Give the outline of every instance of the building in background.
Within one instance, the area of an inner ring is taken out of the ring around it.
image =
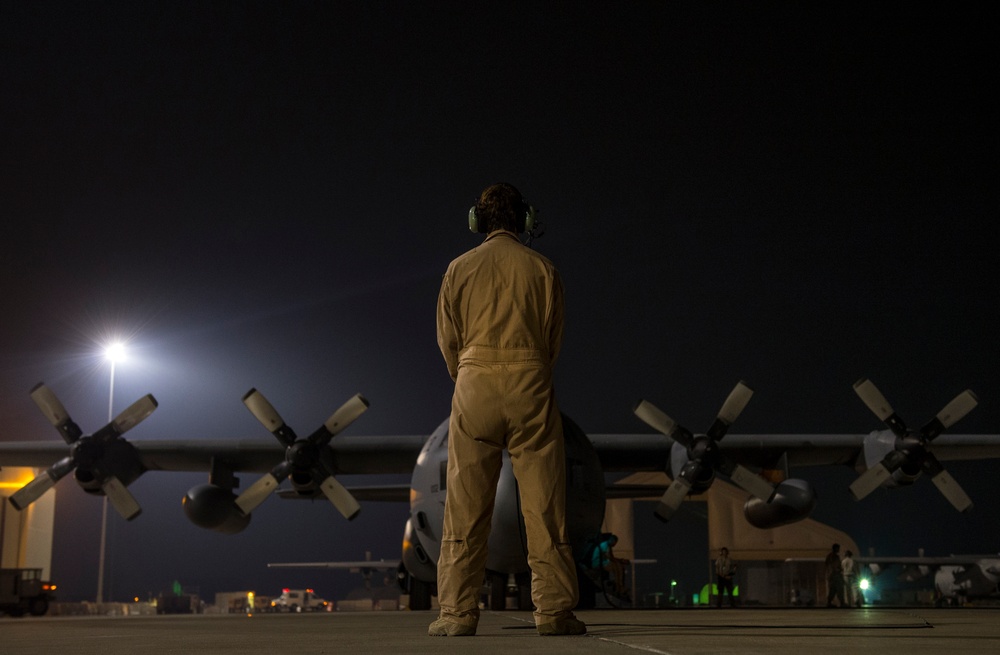
[[[8,497],[33,479],[40,471],[25,467],[3,467],[0,471],[0,568],[42,568],[42,579],[50,579],[52,552],[56,491],[51,489],[26,509],[19,511],[8,502]]]

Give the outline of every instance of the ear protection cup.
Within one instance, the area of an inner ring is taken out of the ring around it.
[[[479,233],[480,231],[478,222],[476,214],[476,208],[474,204],[470,209],[468,214],[469,228],[473,233]]]
[[[519,226],[519,232],[530,232],[535,228],[537,211],[532,205],[525,205],[525,213],[522,221]],[[469,228],[473,233],[486,233],[486,227],[480,225],[476,215],[476,207],[474,204],[470,209],[468,214]]]
[[[531,233],[535,226],[537,210],[532,205],[526,205],[526,210],[523,227],[521,231],[524,232]]]

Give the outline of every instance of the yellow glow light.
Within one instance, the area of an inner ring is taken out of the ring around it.
[[[35,476],[33,471],[29,468],[22,468],[18,467],[23,473],[14,479],[0,481],[0,490],[7,489],[17,490],[24,486],[33,480]],[[9,469],[5,469],[5,471],[15,471],[11,468]]]

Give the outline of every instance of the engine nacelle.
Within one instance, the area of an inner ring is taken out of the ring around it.
[[[688,450],[678,442],[674,442],[671,447],[670,459],[671,479],[677,479],[684,467],[690,461]],[[715,473],[712,467],[708,466],[704,466],[699,473],[698,479],[694,480],[688,495],[694,495],[699,494],[708,490],[715,478]]]
[[[94,462],[93,466],[99,466],[104,475],[97,475],[88,464],[78,465],[74,472],[74,479],[87,494],[104,495],[102,485],[108,475],[114,475],[126,488],[144,472],[138,453],[132,445],[123,439],[117,439],[105,444],[99,444],[90,437],[83,437],[73,446],[74,452],[87,451],[87,457]]]
[[[432,559],[421,543],[419,536],[413,526],[412,518],[407,520],[404,533],[402,552],[402,564],[410,575],[425,582],[432,582],[436,580],[437,576],[436,560]]]
[[[889,430],[873,431],[865,436],[862,452],[863,456],[864,470],[860,465],[856,467],[859,473],[878,464],[890,453],[896,450],[899,439]],[[921,473],[920,468],[908,462],[892,473],[894,474],[882,484],[887,487],[911,486],[919,477]]]
[[[908,471],[909,466],[905,465],[891,473],[891,483],[887,483],[888,486],[911,486],[919,477],[921,472],[919,468],[911,471]]]
[[[73,472],[74,478],[83,491],[89,494],[93,494],[98,495],[102,494],[101,479],[97,478],[93,471],[88,468],[77,467]]]
[[[744,515],[748,522],[755,527],[763,529],[771,528],[795,522],[807,518],[815,506],[816,502],[816,494],[811,484],[804,480],[798,479],[788,479],[777,486],[775,495],[771,501],[767,502],[753,496],[744,504]]]
[[[232,490],[211,484],[203,484],[191,488],[186,494],[182,502],[186,516],[197,526],[227,534],[234,534],[240,532],[246,528],[250,521],[251,515],[242,513],[235,503],[237,496]]]
[[[300,495],[307,498],[320,496],[321,492],[311,473],[312,472],[299,470],[291,473],[288,479],[293,489]]]

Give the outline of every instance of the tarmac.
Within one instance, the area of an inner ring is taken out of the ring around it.
[[[71,654],[91,655],[267,653],[292,652],[301,655],[344,653],[424,654],[467,653],[571,654],[576,653],[627,655],[631,652],[678,655],[725,654],[779,654],[876,652],[885,654],[1000,653],[1000,610],[964,608],[768,609],[583,610],[576,614],[588,624],[588,635],[573,637],[542,637],[536,634],[530,612],[483,612],[476,637],[427,637],[426,629],[436,612],[390,611],[345,612],[293,615],[179,615],[116,617],[0,617],[0,654],[5,655]]]

